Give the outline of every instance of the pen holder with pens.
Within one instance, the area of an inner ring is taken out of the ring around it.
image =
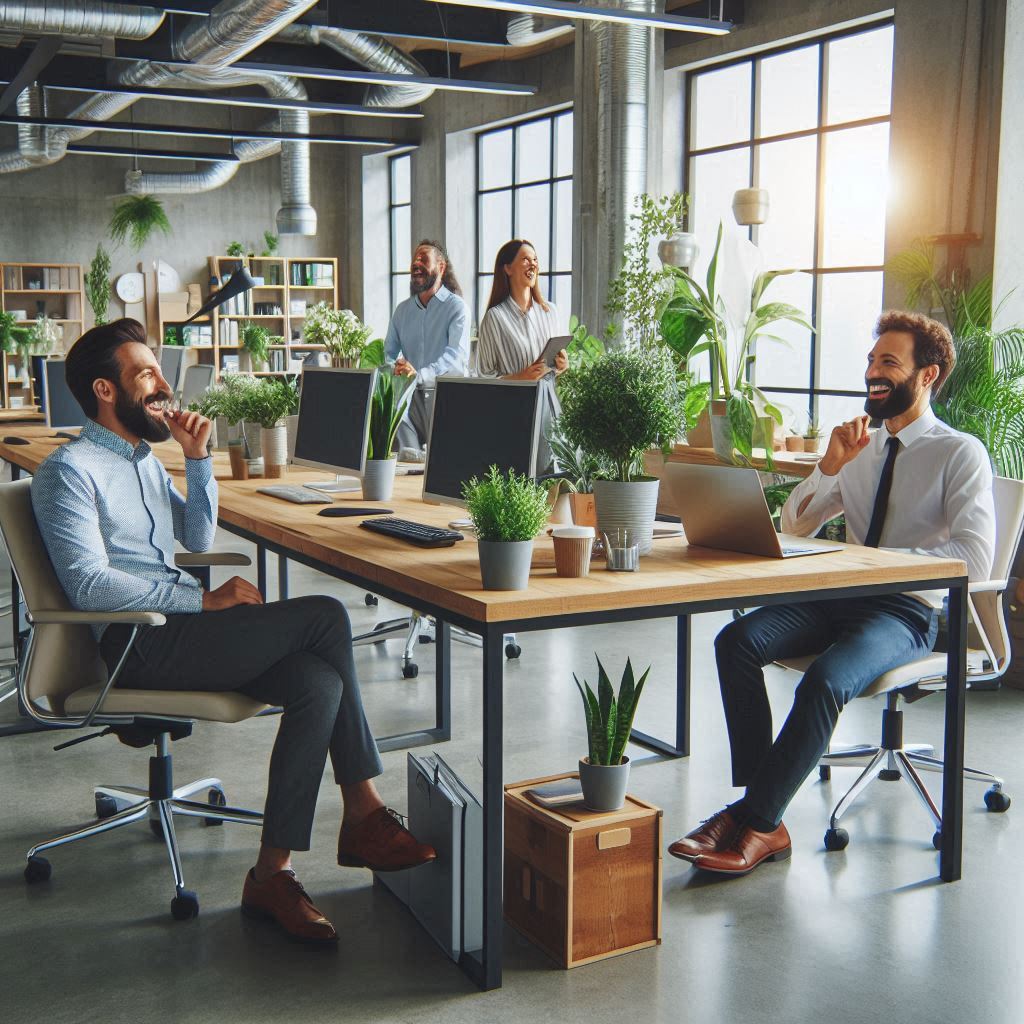
[[[627,527],[616,527],[602,532],[602,537],[606,560],[606,566],[609,571],[624,571],[635,572],[639,570],[640,539],[640,532],[635,529]]]

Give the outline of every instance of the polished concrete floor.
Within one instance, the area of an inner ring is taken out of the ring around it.
[[[480,994],[367,872],[338,869],[333,859],[340,800],[326,777],[311,851],[295,857],[299,877],[342,933],[338,951],[324,954],[290,944],[275,931],[240,917],[237,900],[258,836],[244,825],[212,829],[178,818],[186,881],[202,901],[199,919],[181,924],[170,918],[171,878],[162,845],[139,825],[52,853],[53,879],[29,888],[21,878],[25,848],[89,818],[94,783],[145,782],[146,755],[104,738],[54,754],[52,734],[0,739],[0,1022],[197,1022],[253,1024],[275,1021],[489,1022],[584,1021],[730,1022],[752,1017],[788,1022],[908,1022],[1018,1024],[1024,1019],[1024,971],[1016,951],[1024,930],[1023,825],[1016,806],[1003,816],[985,813],[980,786],[967,785],[964,880],[951,886],[939,883],[930,822],[907,786],[878,783],[848,821],[852,842],[845,852],[825,854],[821,841],[830,806],[853,775],[838,769],[831,784],[808,781],[785,817],[795,843],[791,861],[765,865],[748,878],[719,882],[665,855],[662,946],[565,972],[510,930],[506,930],[504,987]],[[523,636],[523,658],[506,666],[506,780],[571,770],[584,746],[583,720],[571,672],[593,675],[594,652],[617,671],[628,654],[639,668],[654,665],[637,723],[648,732],[665,732],[673,704],[673,629],[669,621]],[[689,760],[641,764],[633,772],[631,790],[664,808],[667,843],[729,800],[727,747],[710,642],[723,617],[708,615],[694,620],[693,753]],[[235,726],[203,724],[173,749],[178,782],[215,773],[223,779],[231,802],[259,808],[275,722],[265,718]],[[367,712],[378,734],[414,729],[432,720],[433,650],[424,646],[419,679],[405,682],[398,671],[398,644],[360,649],[358,660]],[[1011,795],[1024,773],[1024,693],[1006,690],[968,695],[967,759],[1004,774]],[[479,783],[479,649],[454,645],[454,737],[443,754],[472,783]],[[293,571],[292,593],[331,592],[343,598],[358,629],[393,610],[364,608],[361,593],[305,571]],[[942,699],[935,696],[908,709],[908,738],[941,745]],[[874,740],[881,704],[860,700],[843,714],[838,740]],[[382,793],[397,808],[405,807],[405,753],[386,753]],[[770,684],[775,708],[784,714],[794,678],[777,673]]]

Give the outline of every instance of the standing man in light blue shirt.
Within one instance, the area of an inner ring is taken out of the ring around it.
[[[436,376],[444,374],[465,374],[469,345],[469,324],[468,311],[447,253],[441,243],[425,240],[419,243],[412,257],[410,280],[411,297],[397,306],[392,316],[385,341],[385,353],[388,360],[394,362],[395,375],[415,376],[417,385],[405,418],[398,430],[398,442],[401,449],[421,449],[427,444]]]
[[[258,589],[239,576],[208,592],[173,565],[175,540],[192,550],[206,550],[214,539],[217,517],[217,488],[207,447],[212,423],[197,413],[170,411],[171,390],[137,320],[123,319],[86,331],[66,357],[66,382],[89,420],[79,438],[57,449],[37,470],[31,492],[35,517],[58,579],[74,609],[97,612],[139,610],[165,613],[165,625],[140,628],[118,678],[119,687],[164,690],[237,691],[284,710],[270,764],[262,843],[256,864],[244,880],[242,910],[275,921],[295,939],[326,944],[337,940],[335,929],[312,902],[291,871],[291,850],[309,850],[315,806],[329,752],[344,805],[337,855],[339,865],[398,871],[434,859],[434,850],[417,842],[384,805],[372,782],[383,767],[363,710],[353,658],[349,620],[343,607],[332,598],[314,596],[265,604]],[[185,456],[186,495],[182,496],[150,445],[174,438]],[[131,628],[110,624],[97,630],[101,656],[111,670],[131,642]]]

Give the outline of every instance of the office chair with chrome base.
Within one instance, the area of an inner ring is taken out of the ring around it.
[[[173,820],[175,815],[198,817],[212,825],[228,821],[261,826],[262,813],[227,806],[220,779],[206,778],[182,787],[174,787],[169,742],[190,734],[194,720],[239,722],[263,712],[266,706],[239,693],[118,689],[114,686],[141,625],[161,626],[166,618],[157,612],[80,612],[72,609],[56,576],[35,520],[30,497],[30,479],[0,485],[0,529],[25,601],[30,630],[19,672],[18,690],[30,717],[57,730],[101,726],[101,734],[112,733],[131,747],[156,746],[155,755],[149,759],[149,787],[103,786],[95,788],[97,821],[30,848],[24,873],[27,883],[47,881],[51,875],[51,865],[40,853],[148,818],[153,831],[165,841],[174,877],[175,895],[170,904],[173,917],[183,920],[197,916],[200,905],[194,892],[186,890]],[[90,626],[103,623],[124,623],[133,626],[129,645],[113,673],[109,676]],[[249,564],[245,555],[208,553],[183,555],[179,562],[186,567],[216,564]],[[188,798],[208,788],[208,803]]]
[[[942,823],[941,816],[918,771],[942,772],[943,764],[930,745],[904,743],[902,700],[910,703],[945,688],[946,654],[936,651],[928,656],[887,672],[874,681],[860,697],[886,694],[886,706],[882,714],[882,732],[879,744],[829,750],[819,761],[819,778],[829,781],[832,767],[862,767],[859,777],[834,808],[823,843],[828,851],[842,850],[850,843],[847,830],[839,827],[839,820],[876,777],[884,781],[907,780],[936,825],[932,844],[939,849]],[[1012,654],[1001,598],[1008,584],[1007,578],[1024,529],[1024,482],[996,477],[993,484],[996,525],[996,539],[992,580],[970,584],[968,598],[969,624],[968,630],[967,683],[997,680],[1008,668]],[[990,784],[984,798],[988,811],[1005,812],[1012,802],[1003,790],[1004,781],[990,772],[964,767],[964,778]],[[784,667],[804,673],[815,657],[804,657],[777,662]]]

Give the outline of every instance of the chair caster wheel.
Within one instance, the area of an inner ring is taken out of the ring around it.
[[[24,878],[28,884],[33,884],[48,881],[52,873],[52,868],[50,862],[44,858],[39,856],[33,856],[28,859],[24,872]]]
[[[378,606],[379,601],[377,597],[371,594],[367,593],[364,598],[364,602],[367,607],[374,607]]]
[[[831,780],[831,766],[826,765],[824,766],[819,766],[818,772],[820,781],[827,782]]]
[[[900,771],[896,769],[881,769],[877,776],[879,780],[884,781],[898,782],[903,777]]]
[[[181,921],[188,920],[198,917],[199,912],[199,903],[196,894],[190,891],[181,889],[171,902],[171,911],[173,919]]]
[[[830,852],[836,852],[845,849],[849,844],[850,839],[849,834],[844,828],[829,828],[824,835],[824,845],[826,850]]]
[[[151,832],[156,839],[163,841],[164,837],[163,825],[159,817],[149,818],[149,827]]]
[[[505,657],[510,660],[515,660],[519,658],[521,654],[521,648],[518,644],[512,643],[508,643],[505,647]]]
[[[1004,793],[1000,790],[990,788],[984,795],[984,800],[987,808],[990,812],[1001,813],[1006,811],[1010,807],[1011,799]]]
[[[403,665],[402,670],[403,677],[407,679],[417,678],[418,674],[418,665],[414,663],[411,663],[407,665]]]
[[[937,850],[941,849],[942,834],[941,831],[936,831],[933,835],[932,839],[932,843],[933,847]]]
[[[112,797],[98,793],[95,797],[95,805],[96,817],[101,820],[111,817],[116,814],[118,809],[116,801]]]
[[[207,801],[210,806],[223,807],[227,804],[226,797],[222,789],[211,788],[208,793]],[[211,827],[223,825],[223,820],[216,818],[203,818],[204,825]]]
[[[419,644],[426,645],[433,643],[433,638],[429,635],[425,634],[420,634],[417,639]]]

